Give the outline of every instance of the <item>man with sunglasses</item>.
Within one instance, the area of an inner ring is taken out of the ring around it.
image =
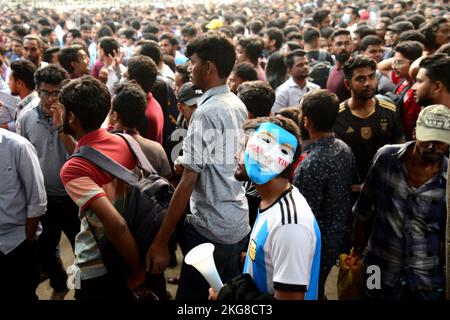
[[[78,207],[67,194],[61,181],[59,173],[68,156],[74,151],[76,143],[72,136],[66,135],[62,130],[63,114],[59,99],[59,93],[62,86],[68,78],[67,72],[61,67],[57,65],[49,65],[36,71],[35,76],[35,82],[40,101],[39,105],[24,114],[20,119],[21,135],[28,139],[36,149],[43,175],[48,202],[46,214],[41,219],[43,230],[38,242],[39,261],[42,271],[50,277],[50,284],[54,291],[51,299],[62,299],[68,291],[66,283],[67,275],[56,253],[61,236],[61,230],[65,233],[71,244],[73,249],[75,238],[80,228],[80,222],[78,216]]]

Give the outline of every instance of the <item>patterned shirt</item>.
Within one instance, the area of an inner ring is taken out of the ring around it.
[[[294,184],[306,199],[318,222],[321,231],[322,239],[322,266],[333,265],[338,257],[339,251],[344,235],[346,222],[351,215],[352,200],[351,193],[352,180],[356,170],[354,158],[352,151],[343,141],[338,139],[333,136],[329,136],[316,141],[305,148],[304,151],[307,155],[300,163],[295,173]]]
[[[359,199],[354,208],[355,214],[359,219],[365,221],[375,214],[375,222],[372,234],[364,253],[368,265],[377,265],[381,268],[382,283],[393,288],[401,274],[405,274],[410,288],[414,290],[434,290],[444,288],[444,262],[443,250],[445,231],[446,208],[445,195],[446,191],[448,159],[444,156],[440,172],[418,188],[411,187],[408,182],[408,174],[403,158],[408,148],[414,148],[415,141],[400,145],[389,145],[380,149],[375,157]]]

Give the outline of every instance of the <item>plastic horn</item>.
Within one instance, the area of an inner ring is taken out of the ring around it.
[[[201,273],[215,292],[219,292],[223,285],[219,275],[216,268],[213,256],[214,246],[212,243],[204,243],[191,249],[185,257],[185,263],[194,267]]]

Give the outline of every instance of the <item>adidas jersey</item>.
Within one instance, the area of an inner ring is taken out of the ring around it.
[[[306,292],[305,299],[310,300],[317,300],[320,262],[321,242],[320,231],[315,218],[307,202],[296,187],[292,187],[280,196],[279,200],[266,209],[260,211],[251,233],[244,269],[244,273],[249,273],[259,290],[263,292],[274,293],[275,289],[291,291],[299,291]]]
[[[361,118],[353,114],[348,105],[348,100],[341,103],[338,116],[334,125],[333,129],[337,137],[345,142],[353,151],[361,183],[365,178],[372,162],[374,156],[378,150],[380,148],[387,144],[394,144],[401,143],[404,139],[401,122],[395,106],[390,102],[377,98],[374,112],[365,118]]]

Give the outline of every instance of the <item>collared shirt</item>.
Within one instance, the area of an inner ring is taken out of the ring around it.
[[[21,117],[27,112],[33,108],[39,105],[40,101],[39,94],[35,91],[31,93],[18,103],[16,112],[15,125],[15,132],[21,135],[21,129],[20,125]]]
[[[241,130],[243,123],[247,117],[247,111],[245,106],[237,96],[230,92],[228,86],[224,85],[207,90],[198,101],[198,106],[190,121],[187,136],[183,141],[183,155],[177,159],[186,169],[200,173],[199,174],[190,199],[190,207],[192,214],[186,217],[187,221],[193,225],[197,231],[207,238],[215,242],[227,244],[235,244],[244,238],[250,231],[248,216],[248,208],[243,185],[234,178],[236,163],[234,156],[240,146]]]
[[[60,170],[68,158],[68,154],[64,144],[60,138],[57,129],[53,126],[51,118],[45,115],[41,110],[40,105],[23,115],[20,120],[21,134],[32,143],[36,150],[44,177],[45,186],[48,195],[55,196],[67,195],[60,178]]]
[[[3,254],[7,254],[13,250],[26,239],[26,232],[25,228],[27,219],[38,217],[44,214],[47,203],[43,177],[34,148],[31,143],[24,138],[7,130],[0,128],[0,250]]]
[[[276,113],[280,109],[285,107],[294,106],[298,106],[302,97],[307,93],[321,88],[317,85],[308,81],[302,89],[291,77],[275,90],[276,98],[273,106],[272,107],[272,113]]]
[[[331,136],[317,140],[308,146],[303,150],[306,155],[297,168],[295,173],[294,184],[306,199],[312,210],[318,222],[321,231],[322,239],[322,264],[325,265],[324,261],[327,260],[333,265],[338,257],[340,246],[343,240],[346,222],[351,215],[351,210],[353,203],[351,195],[351,188],[352,182],[356,169],[354,157],[350,147],[341,140]]]
[[[433,290],[444,288],[444,265],[445,261],[443,249],[445,229],[446,209],[445,195],[446,191],[448,159],[444,156],[440,172],[416,189],[408,184],[408,174],[405,164],[404,157],[408,148],[414,148],[415,141],[400,145],[388,145],[380,149],[375,157],[358,201],[355,206],[354,211],[357,218],[364,221],[375,215],[375,222],[372,234],[365,251],[367,265],[378,265],[381,270],[382,283],[393,288],[403,271],[406,275],[409,287],[414,290]]]

